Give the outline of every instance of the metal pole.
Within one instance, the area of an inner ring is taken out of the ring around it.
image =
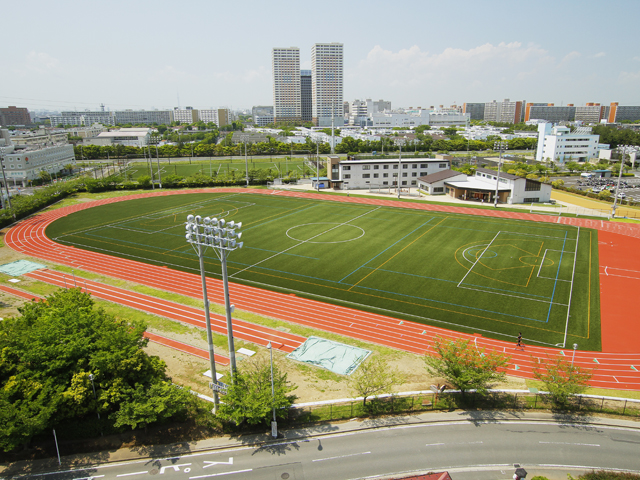
[[[61,465],[61,461],[59,449],[55,429],[53,429],[54,440],[55,442],[57,453],[58,460],[60,467]]]
[[[501,159],[502,149],[504,146],[503,142],[497,142],[497,144],[499,151],[499,162],[497,175],[496,182],[496,189],[494,201],[494,207],[497,208],[498,199],[499,191],[499,183],[500,177],[501,163]]]
[[[247,149],[246,140],[244,143],[245,150],[245,159],[246,177],[246,186],[248,187],[249,185],[248,168]]]
[[[214,403],[213,413],[217,414],[219,403],[218,391],[217,390],[217,380],[215,364],[214,351],[211,328],[209,308],[209,302],[207,292],[202,246],[198,243],[197,245],[198,249],[199,264],[200,268],[202,285],[204,306],[206,325],[208,348],[212,381],[211,385],[213,393]]]
[[[4,156],[2,157],[1,166],[3,178],[3,181],[7,195],[7,200],[9,208],[9,209],[13,211],[10,198],[7,181],[6,178],[4,162]],[[16,218],[15,213],[13,213],[14,220]]]
[[[93,374],[89,374],[89,376],[92,386],[94,396],[94,400],[98,401],[97,400],[97,398],[94,383],[94,378]],[[96,410],[98,419],[100,419],[100,415],[99,412],[96,406]]]
[[[158,146],[156,144],[156,154],[158,171],[159,183],[159,188],[162,188],[161,177],[160,167],[159,160]]]
[[[319,193],[319,141],[317,144],[317,156],[316,161],[317,169],[316,184],[316,188]]]
[[[222,269],[224,292],[225,307],[227,328],[228,345],[230,362],[230,368],[233,381],[236,370],[236,361],[234,344],[232,322],[231,313],[232,315],[232,309],[230,304],[227,269],[227,263],[226,259],[229,252],[225,249],[220,247],[220,257],[222,265]]]
[[[398,190],[397,191],[397,198],[400,199],[400,182],[402,165],[401,160],[401,146],[400,144],[399,157],[399,167],[397,186]]]
[[[268,347],[270,351],[271,378],[272,400],[272,410],[273,414],[272,431],[272,436],[277,438],[277,425],[275,409],[275,394],[274,387],[273,364],[273,360],[272,345],[269,341]]]
[[[573,353],[572,357],[571,366],[573,367],[575,356],[576,350],[578,346],[577,344],[573,344]]]
[[[627,146],[623,144],[622,149],[622,159],[621,159],[619,175],[616,188],[614,201],[612,209],[612,218],[615,217],[620,186],[621,178],[623,170],[626,150]]]

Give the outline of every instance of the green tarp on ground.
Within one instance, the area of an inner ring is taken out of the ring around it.
[[[46,268],[46,265],[44,265],[29,261],[25,260],[19,260],[14,262],[6,264],[0,266],[0,272],[12,276],[17,276],[25,274],[38,269]]]
[[[359,364],[371,354],[371,351],[364,349],[312,336],[307,339],[302,345],[288,355],[286,357],[299,361],[324,368],[338,374],[349,375],[356,370]]]

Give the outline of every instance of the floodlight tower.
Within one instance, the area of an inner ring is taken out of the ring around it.
[[[502,161],[502,152],[508,149],[508,142],[504,141],[499,141],[494,143],[494,150],[499,150],[499,160],[497,176],[496,181],[496,189],[494,201],[494,207],[497,208],[499,193],[499,187],[500,173]]]
[[[611,217],[615,217],[618,200],[620,193],[620,186],[622,174],[624,169],[625,161],[625,157],[627,150],[633,147],[629,145],[619,145],[618,147],[622,152],[619,174],[616,187],[614,201],[612,208],[612,212]]]
[[[218,399],[217,393],[219,388],[216,381],[214,354],[209,311],[209,302],[207,294],[206,281],[204,266],[203,252],[207,247],[211,247],[222,262],[222,271],[224,290],[228,343],[232,381],[236,370],[236,364],[231,315],[234,307],[230,305],[226,259],[229,253],[243,246],[243,242],[239,241],[242,235],[240,231],[242,223],[232,221],[228,223],[223,219],[188,215],[186,225],[186,240],[193,245],[198,254],[201,274],[207,333],[209,348],[210,365],[212,374],[212,389],[214,393],[214,410],[217,411]]]

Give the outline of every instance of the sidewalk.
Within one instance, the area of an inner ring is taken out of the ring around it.
[[[17,475],[31,475],[51,471],[66,471],[99,464],[144,460],[150,458],[165,458],[203,451],[239,447],[258,446],[342,433],[370,429],[380,429],[400,425],[422,424],[464,421],[479,424],[500,421],[532,421],[603,426],[611,426],[636,429],[640,430],[640,422],[618,419],[592,416],[553,414],[534,412],[468,411],[442,412],[437,411],[407,416],[398,416],[367,419],[356,418],[340,423],[331,423],[280,431],[277,439],[271,438],[270,433],[215,437],[199,441],[160,445],[145,446],[85,454],[61,456],[61,467],[55,458],[32,461],[24,461],[0,465],[0,474],[4,478]]]

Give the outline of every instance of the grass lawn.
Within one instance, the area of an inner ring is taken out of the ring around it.
[[[76,212],[49,225],[46,234],[61,243],[195,273],[199,272],[196,252],[184,239],[184,223],[188,214],[222,217],[242,222],[244,248],[233,252],[227,261],[230,281],[268,288],[424,323],[501,339],[512,339],[521,331],[530,344],[553,345],[562,342],[567,328],[567,343],[579,343],[582,349],[600,350],[597,232],[570,226],[330,202],[243,193],[212,193],[169,196],[127,201]],[[220,263],[214,253],[208,250],[205,266],[209,277],[220,277]]]

